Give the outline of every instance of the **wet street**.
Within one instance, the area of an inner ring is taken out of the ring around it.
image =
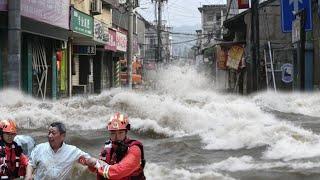
[[[27,97],[15,91],[1,91],[0,96],[0,118],[15,118],[21,133],[31,135],[38,143],[46,141],[46,129],[52,121],[63,121],[67,126],[67,143],[75,145],[97,157],[108,135],[105,128],[107,119],[115,112],[119,111],[127,113],[133,130],[129,133],[129,137],[141,140],[145,147],[145,156],[147,161],[145,172],[147,179],[157,180],[164,179],[195,180],[227,179],[260,180],[296,180],[305,179],[312,180],[320,179],[320,120],[320,94],[284,93],[263,92],[246,96],[223,94],[216,91],[210,81],[190,67],[179,67],[173,66],[158,72],[160,77],[157,83],[157,90],[139,91],[131,91],[124,89],[112,89],[101,94],[84,97],[77,97],[55,101],[42,101]],[[77,166],[74,171],[75,179],[95,179],[94,175],[87,172],[84,168]]]

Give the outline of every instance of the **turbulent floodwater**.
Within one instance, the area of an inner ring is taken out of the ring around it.
[[[108,117],[117,111],[125,112],[129,115],[133,130],[129,135],[134,138],[140,139],[145,145],[145,154],[147,161],[145,172],[147,179],[158,180],[163,179],[196,180],[227,179],[262,180],[279,179],[283,180],[308,179],[320,179],[320,120],[320,93],[306,94],[291,93],[287,94],[265,92],[249,96],[239,96],[219,93],[214,90],[214,84],[196,71],[191,67],[182,67],[172,66],[152,74],[158,78],[157,85],[157,90],[143,92],[117,89],[106,91],[99,95],[84,97],[76,97],[53,102],[36,100],[14,91],[7,90],[0,92],[0,118],[16,118],[21,133],[31,135],[38,143],[46,141],[46,129],[52,121],[62,121],[68,126],[67,142],[78,146],[96,157],[107,138],[105,127]],[[94,175],[90,174],[81,167],[76,167],[74,171],[76,179],[94,179]]]

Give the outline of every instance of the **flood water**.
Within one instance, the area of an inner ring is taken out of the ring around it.
[[[145,147],[145,156],[147,161],[145,172],[147,179],[157,180],[164,179],[199,180],[223,179],[264,180],[280,179],[284,180],[313,179],[320,179],[320,120],[320,93],[316,92],[311,94],[262,92],[248,96],[242,96],[220,93],[214,90],[214,84],[191,67],[182,67],[172,66],[156,73],[158,77],[157,90],[141,91],[131,91],[124,89],[112,89],[101,94],[54,101],[42,101],[28,97],[18,92],[8,90],[0,92],[0,118],[15,118],[22,134],[32,135],[38,143],[46,141],[46,128],[54,121],[62,121],[68,126],[67,143],[75,145],[92,155],[97,157],[108,135],[105,128],[108,118],[115,112],[120,111],[128,114],[133,130],[128,134],[131,138],[141,140]],[[94,175],[89,173],[83,168],[77,166],[74,171],[76,179],[95,179]]]

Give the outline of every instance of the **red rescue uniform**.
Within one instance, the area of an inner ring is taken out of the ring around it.
[[[28,157],[22,153],[22,148],[14,142],[11,144],[5,144],[4,142],[0,142],[0,179],[13,179],[25,176],[26,172],[26,168],[28,164]]]
[[[145,162],[144,157],[143,147],[141,142],[134,140],[126,139],[124,142],[128,149],[122,156],[117,155],[116,150],[112,146],[111,142],[107,142],[105,146],[100,154],[100,160],[104,161],[110,165],[106,173],[107,179],[112,180],[145,180],[145,177],[143,171],[144,166]],[[98,180],[102,180],[106,179],[100,174],[98,174],[97,177]]]

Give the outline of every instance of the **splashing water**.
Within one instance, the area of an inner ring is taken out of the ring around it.
[[[282,160],[281,162],[263,163],[256,162],[254,158],[248,156],[231,158],[219,163],[208,165],[211,169],[236,171],[240,170],[255,169],[260,165],[265,169],[279,167],[318,167],[317,162],[301,162],[289,163],[294,160],[320,156],[320,136],[311,130],[305,129],[289,121],[277,117],[273,114],[263,110],[266,108],[285,113],[298,113],[304,115],[319,117],[319,93],[309,94],[277,94],[266,92],[245,97],[219,93],[213,90],[211,82],[196,71],[191,67],[184,67],[170,66],[157,72],[157,90],[151,91],[139,92],[122,89],[113,89],[109,91],[105,91],[99,95],[94,95],[86,97],[76,97],[55,101],[40,101],[15,91],[7,90],[0,92],[0,118],[12,118],[16,119],[18,126],[23,129],[44,129],[53,121],[63,121],[70,130],[92,130],[104,128],[108,117],[117,111],[123,111],[129,115],[132,126],[135,131],[150,138],[156,137],[163,139],[170,137],[175,138],[193,136],[199,136],[204,150],[238,150],[265,147],[260,157],[262,161],[269,160]],[[185,169],[170,170],[155,164],[150,164],[148,172],[149,177],[167,177],[167,179],[176,179],[183,174],[186,179],[206,179],[206,177],[220,177],[219,173],[194,173]],[[234,167],[227,167],[234,163]]]

